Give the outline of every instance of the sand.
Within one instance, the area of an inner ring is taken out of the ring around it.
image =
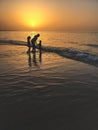
[[[41,56],[37,51],[36,55],[30,53],[29,56],[26,52],[27,48],[20,46],[5,45],[0,46],[0,130],[40,130],[38,129],[46,130],[97,130],[98,128],[98,71],[97,67],[80,62],[65,58],[53,53],[42,52]]]

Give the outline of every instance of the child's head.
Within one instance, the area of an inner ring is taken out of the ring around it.
[[[30,37],[29,35],[27,38],[28,40],[32,38]]]
[[[35,35],[38,37],[41,35],[39,34]]]
[[[43,41],[39,40],[39,44],[40,43]]]

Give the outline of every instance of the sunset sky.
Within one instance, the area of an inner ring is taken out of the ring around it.
[[[0,0],[0,30],[91,30],[98,31],[98,0]]]

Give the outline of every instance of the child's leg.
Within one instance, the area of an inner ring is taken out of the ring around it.
[[[41,41],[40,39],[39,45],[39,49],[41,52]]]
[[[32,52],[35,52],[36,50],[36,46],[34,45],[32,45]]]

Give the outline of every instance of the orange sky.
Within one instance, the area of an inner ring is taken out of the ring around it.
[[[17,1],[11,0],[0,0],[0,30],[97,30],[98,32],[98,18],[97,14],[98,10],[98,1],[96,0],[15,0]]]

